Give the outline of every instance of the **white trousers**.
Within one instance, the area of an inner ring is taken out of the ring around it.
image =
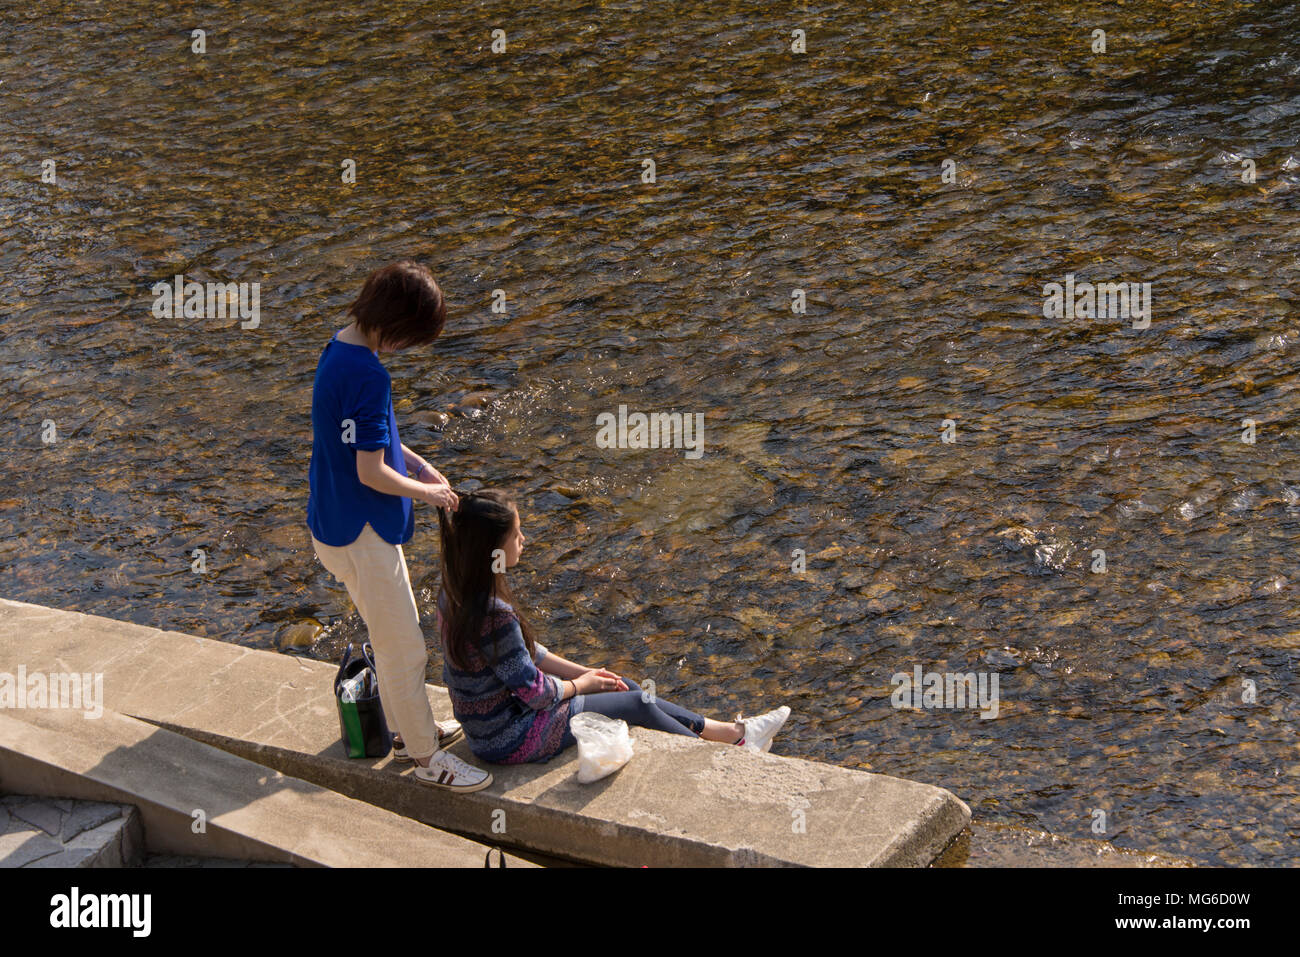
[[[401,546],[385,542],[367,523],[354,543],[340,547],[327,545],[311,536],[318,560],[334,577],[342,581],[367,628],[375,658],[381,701],[390,729],[401,735],[409,755],[422,760],[438,751],[437,728],[424,685],[428,653]]]

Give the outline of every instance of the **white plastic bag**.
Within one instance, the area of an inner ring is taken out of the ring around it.
[[[570,722],[570,729],[578,743],[579,763],[577,778],[580,783],[592,783],[620,770],[633,756],[633,749],[627,723],[593,712],[583,712],[573,717]]]

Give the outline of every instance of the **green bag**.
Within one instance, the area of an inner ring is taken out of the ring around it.
[[[391,751],[392,738],[387,725],[378,691],[377,673],[371,645],[367,642],[362,645],[361,655],[353,658],[353,645],[349,644],[335,678],[334,690],[339,716],[342,745],[348,758],[383,757]],[[374,678],[368,681],[366,691],[350,701],[344,701],[343,683],[362,674],[368,668]]]

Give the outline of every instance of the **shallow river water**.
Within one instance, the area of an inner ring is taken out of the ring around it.
[[[403,438],[461,485],[507,486],[518,495],[529,540],[514,584],[550,648],[656,682],[660,694],[719,717],[787,702],[795,711],[776,751],[945,785],[984,819],[1227,864],[1295,864],[1300,827],[1297,717],[1300,356],[1300,3],[674,3],[386,4],[154,5],[111,1],[3,5],[0,53],[0,595],[330,660],[361,628],[345,594],[313,558],[305,525],[311,379],[319,353],[370,268],[409,255],[431,265],[452,304],[445,337],[421,353],[388,357]],[[260,320],[154,318],[152,286],[179,273],[196,280],[260,283]],[[596,416],[628,411],[701,413],[705,452],[598,448]],[[998,676],[999,711],[893,708],[891,675],[914,669]],[[1150,319],[1044,317],[1044,286],[1084,281],[1150,283]],[[436,523],[423,509],[406,556],[426,609],[437,584]]]

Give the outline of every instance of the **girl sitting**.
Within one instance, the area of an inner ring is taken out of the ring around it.
[[[584,711],[595,712],[638,726],[766,751],[791,712],[786,705],[760,716],[723,722],[705,718],[677,705],[643,693],[636,683],[604,669],[589,669],[558,656],[535,641],[530,626],[514,607],[503,569],[515,566],[525,541],[515,504],[500,491],[479,491],[460,496],[457,511],[440,508],[442,580],[437,609],[444,661],[443,680],[471,751],[482,760],[498,763],[543,762],[576,742],[568,727],[571,717]]]

